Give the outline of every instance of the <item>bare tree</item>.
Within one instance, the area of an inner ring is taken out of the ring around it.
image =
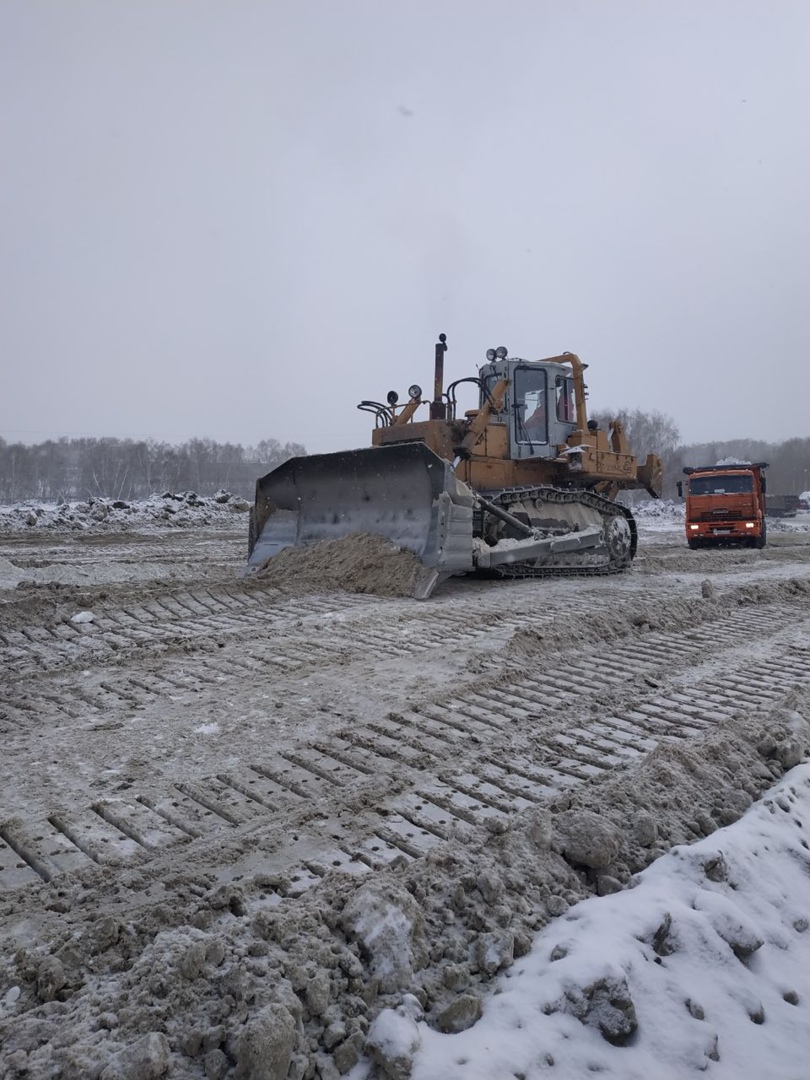
[[[216,442],[208,438],[196,438],[178,446],[152,440],[140,441],[100,438],[63,439],[32,445],[10,444],[0,437],[0,502],[15,502],[30,498],[45,501],[73,500],[100,497],[127,500],[144,498],[154,493],[189,491],[204,495],[223,489],[252,498],[257,478],[289,458],[306,454],[305,446],[295,443],[282,444],[271,438],[263,440],[255,447],[245,448],[239,444]]]

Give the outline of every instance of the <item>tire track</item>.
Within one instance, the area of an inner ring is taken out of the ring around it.
[[[720,718],[778,704],[794,686],[810,682],[810,649],[790,645],[789,635],[810,623],[796,618],[804,605],[785,603],[753,613],[743,610],[725,618],[721,628],[712,624],[693,628],[689,634],[650,632],[632,648],[621,642],[565,655],[565,665],[532,665],[443,699],[407,704],[401,713],[389,714],[201,778],[178,781],[161,796],[136,791],[54,809],[42,820],[13,819],[0,822],[0,890],[22,888],[91,866],[174,865],[182,856],[192,864],[216,867],[223,880],[234,879],[248,863],[253,873],[264,867],[275,876],[271,897],[298,896],[335,866],[359,873],[420,857],[455,830],[467,828],[497,829],[509,816],[546,801],[592,777],[630,767],[663,741],[687,740],[715,727]],[[87,694],[87,706],[106,715],[107,702]],[[671,677],[663,688],[662,671]]]

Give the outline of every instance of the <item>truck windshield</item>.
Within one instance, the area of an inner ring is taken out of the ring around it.
[[[715,495],[749,493],[753,491],[753,479],[751,475],[739,475],[717,474],[691,478],[689,482],[689,493],[694,496],[699,495]]]

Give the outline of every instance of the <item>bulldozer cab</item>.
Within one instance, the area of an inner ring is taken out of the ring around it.
[[[481,407],[486,404],[497,384],[504,379],[510,380],[501,411],[493,415],[490,422],[507,425],[509,430],[509,457],[514,460],[526,458],[556,458],[559,445],[565,443],[576,427],[574,381],[570,367],[562,364],[526,361],[517,359],[486,365],[481,369]]]

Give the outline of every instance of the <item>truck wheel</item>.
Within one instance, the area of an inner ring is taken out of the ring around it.
[[[756,548],[761,549],[766,546],[767,538],[767,529],[765,521],[763,519],[762,526],[762,530],[760,536],[756,539],[755,546]]]
[[[698,549],[701,545],[701,541],[696,539],[688,539],[688,545],[690,549],[694,550]]]

